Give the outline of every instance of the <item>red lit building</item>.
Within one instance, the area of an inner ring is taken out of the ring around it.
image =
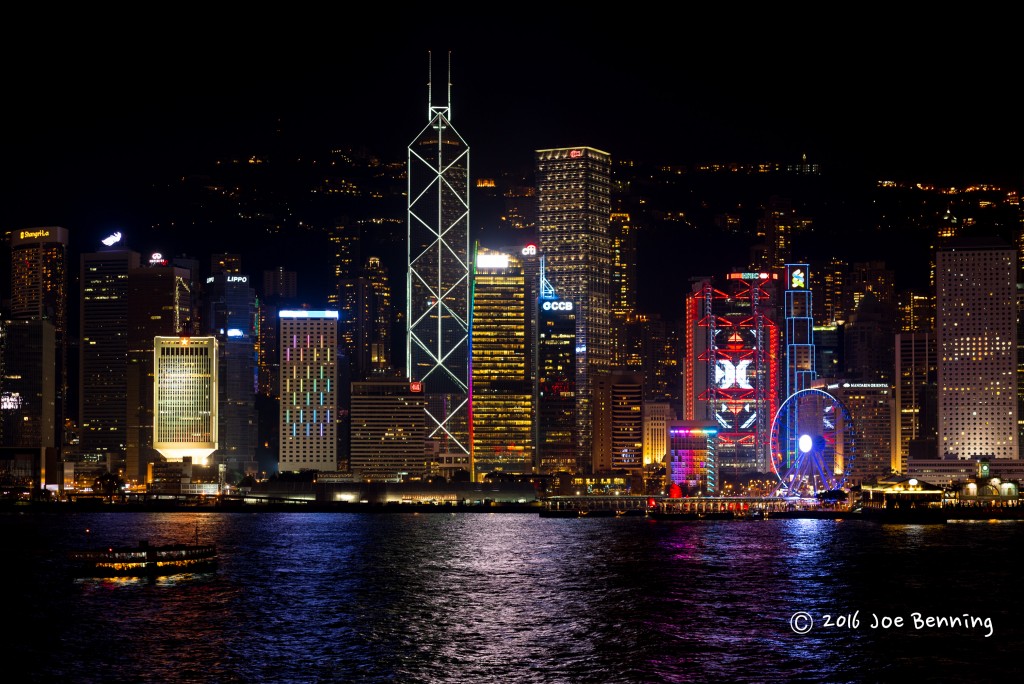
[[[778,365],[780,341],[777,320],[779,305],[777,272],[729,273],[720,288],[710,278],[695,282],[686,302],[685,420],[712,421],[718,428],[717,458],[719,473],[723,475],[768,471],[771,423],[778,406]]]

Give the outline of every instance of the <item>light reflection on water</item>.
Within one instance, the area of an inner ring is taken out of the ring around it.
[[[112,681],[197,682],[348,682],[371,681],[434,682],[888,681],[913,675],[948,681],[977,672],[980,656],[1018,670],[1020,592],[1015,592],[1016,570],[1005,549],[1020,545],[1024,525],[880,525],[858,521],[796,520],[750,521],[652,521],[639,518],[545,519],[529,514],[94,513],[38,516],[0,515],[0,532],[16,552],[4,571],[19,629],[5,643],[5,653],[19,654],[30,680]],[[193,539],[197,523],[201,541],[217,542],[221,559],[217,572],[147,581],[71,580],[64,575],[63,551],[83,544],[86,526],[93,544],[168,543]],[[991,616],[996,628],[991,639],[967,630],[871,630],[870,614],[909,615],[913,612]],[[815,619],[815,630],[801,636],[790,630],[789,617],[805,610]],[[860,612],[858,629],[822,627],[822,619]]]

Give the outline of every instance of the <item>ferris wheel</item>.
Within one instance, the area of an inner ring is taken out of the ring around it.
[[[779,408],[773,420],[771,430],[771,470],[779,479],[778,494],[785,496],[812,497],[819,493],[844,488],[856,456],[853,421],[847,409],[836,397],[821,389],[812,388],[798,391],[789,397]]]

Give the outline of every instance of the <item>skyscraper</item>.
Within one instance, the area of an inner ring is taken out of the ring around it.
[[[940,456],[966,459],[980,457],[1015,459],[1019,457],[1017,434],[1017,361],[1016,250],[1001,242],[964,239],[952,239],[936,251],[936,322],[938,401],[938,435]]]
[[[192,310],[191,273],[189,269],[157,263],[153,264],[151,259],[151,265],[128,270],[128,310],[126,329],[128,347],[126,371],[126,395],[121,399],[124,406],[126,431],[124,480],[142,482],[146,479],[149,463],[155,458],[154,447],[155,404],[154,389],[154,339],[159,336],[177,337],[182,334],[191,334],[190,319]]]
[[[493,471],[522,474],[533,472],[534,456],[532,357],[533,333],[529,312],[535,304],[534,288],[529,288],[522,265],[515,255],[479,248],[476,258],[473,294],[471,353],[472,384],[471,403],[472,450],[475,481],[481,481],[483,476]]]
[[[350,469],[353,475],[361,480],[392,481],[424,476],[427,470],[425,401],[421,383],[400,379],[375,378],[364,382],[353,382],[351,392],[351,422]]]
[[[578,422],[576,416],[578,405],[575,398],[576,368],[576,320],[573,302],[558,299],[550,289],[544,287],[544,280],[542,275],[542,292],[547,291],[536,304],[538,308],[537,357],[537,469],[539,473],[579,472],[580,451],[577,438]]]
[[[207,465],[207,458],[217,449],[218,417],[218,345],[216,337],[180,335],[176,336],[156,336],[153,340],[153,379],[154,413],[153,446],[167,461],[178,462],[190,457],[194,465]]]
[[[47,320],[54,328],[54,368],[46,372],[56,384],[53,390],[54,413],[52,420],[55,432],[52,445],[60,451],[62,444],[63,424],[68,412],[68,334],[68,231],[61,227],[35,227],[13,231],[11,235],[11,293],[10,312],[13,320]]]
[[[281,375],[279,471],[323,470],[332,472],[338,468],[338,441],[337,424],[339,407],[337,381],[338,359],[338,311],[283,310],[279,313],[281,349],[280,370]]]
[[[245,472],[246,465],[255,461],[258,442],[255,399],[257,392],[257,304],[255,290],[249,285],[249,277],[239,272],[217,271],[207,279],[204,312],[205,334],[214,336],[218,343],[218,398],[220,421],[218,428],[218,447],[215,457],[217,463],[227,463],[240,472]]]
[[[779,405],[780,334],[776,320],[780,310],[778,274],[774,272],[728,273],[723,290],[716,287],[711,279],[696,280],[686,303],[686,341],[684,418],[688,421],[711,421],[718,425],[716,455],[719,473],[729,475],[768,472],[771,446],[771,426]],[[809,301],[804,322],[810,328]]]
[[[82,461],[105,462],[111,470],[123,472],[126,444],[126,410],[128,338],[127,334],[128,302],[128,272],[140,265],[140,253],[123,249],[113,250],[83,254],[81,258],[80,357],[79,376],[80,452]]]
[[[535,151],[538,207],[538,230],[540,251],[545,256],[547,277],[562,300],[574,303],[576,320],[576,386],[578,449],[577,461],[581,472],[589,473],[592,469],[592,409],[591,382],[594,375],[609,372],[611,367],[611,290],[612,270],[610,180],[611,156],[590,146],[539,150]]]
[[[450,81],[447,105],[435,106],[428,86],[428,124],[408,147],[407,370],[412,381],[421,382],[427,399],[426,414],[428,438],[437,442],[440,453],[469,454],[469,304],[470,282],[469,241],[469,146],[451,124]]]

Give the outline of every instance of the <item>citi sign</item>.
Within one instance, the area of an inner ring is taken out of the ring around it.
[[[542,303],[541,308],[546,311],[569,311],[573,310],[573,303],[570,301],[546,301]]]
[[[715,370],[715,384],[721,389],[728,389],[734,386],[741,389],[753,389],[749,383],[747,373],[747,369],[751,361],[750,359],[741,361],[735,365],[728,360],[717,360]]]

